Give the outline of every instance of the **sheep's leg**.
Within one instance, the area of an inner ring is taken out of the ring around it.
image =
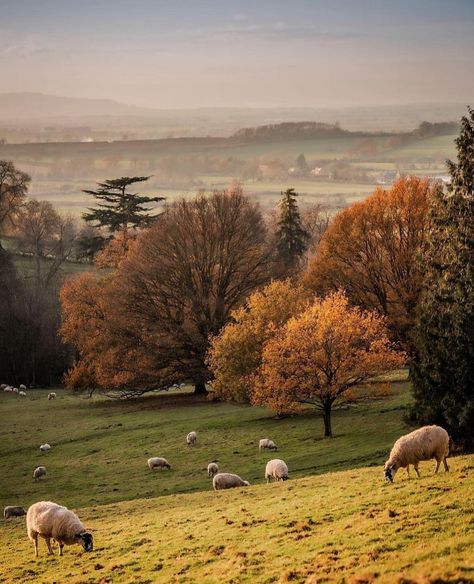
[[[51,540],[50,538],[46,538],[46,542],[48,549],[48,551],[50,555],[54,555],[54,552],[51,545]]]
[[[406,469],[408,479],[409,477],[410,479],[410,469],[409,464]]]
[[[415,466],[414,464],[414,469],[416,473],[418,478],[420,478],[420,473],[418,468],[418,464],[416,464]]]
[[[270,476],[267,476],[266,479],[267,484],[270,483]]]
[[[34,545],[35,549],[35,557],[38,557],[38,533],[35,533],[33,536]]]
[[[435,474],[439,472],[438,471],[440,466],[441,461],[440,459],[436,459],[436,463]]]
[[[58,541],[59,552],[59,556],[63,556],[63,550],[64,544],[59,542]]]
[[[449,470],[449,466],[448,466],[446,457],[443,458],[443,463],[445,471],[446,472],[450,471]]]

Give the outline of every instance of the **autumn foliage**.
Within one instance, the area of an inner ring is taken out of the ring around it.
[[[425,248],[429,205],[433,195],[440,187],[418,177],[407,177],[399,180],[388,190],[378,188],[370,197],[339,212],[323,236],[303,280],[305,286],[320,297],[343,288],[352,304],[375,310],[387,317],[393,337],[409,348],[409,330],[412,325],[422,282],[419,258]]]
[[[359,391],[361,384],[369,379],[402,366],[404,362],[404,355],[396,351],[389,340],[384,320],[374,312],[366,312],[357,307],[351,307],[347,298],[343,293],[337,292],[324,299],[318,299],[297,317],[290,319],[286,325],[264,345],[259,377],[252,395],[252,403],[266,405],[279,412],[300,410],[302,404],[310,404],[323,412],[326,436],[332,436],[331,411],[335,407],[367,397],[367,392]]]

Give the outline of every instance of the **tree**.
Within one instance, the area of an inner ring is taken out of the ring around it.
[[[126,235],[130,228],[135,229],[150,225],[156,217],[150,215],[151,208],[147,207],[150,203],[163,201],[165,197],[150,197],[128,192],[127,188],[136,183],[147,181],[150,177],[124,177],[116,179],[109,179],[102,183],[98,183],[99,189],[95,190],[84,190],[83,192],[92,196],[99,201],[96,209],[89,208],[87,213],[83,213],[83,219],[88,222],[93,222],[108,229],[113,233],[120,231]]]
[[[244,305],[232,314],[232,321],[227,324],[218,335],[212,338],[208,360],[213,376],[212,386],[215,393],[220,399],[242,402],[249,402],[257,377],[262,358],[263,346],[290,318],[299,314],[308,303],[309,295],[300,287],[296,286],[289,280],[284,281],[274,281],[262,289],[251,294]]]
[[[427,215],[430,201],[440,187],[418,177],[407,177],[396,182],[390,190],[377,189],[370,197],[339,212],[323,236],[303,278],[303,283],[310,290],[320,296],[343,289],[352,303],[367,309],[375,309],[387,318],[394,338],[403,343],[405,349],[410,350],[410,329],[413,325],[416,307],[422,283],[422,272],[416,258],[423,253],[426,243]]]
[[[438,191],[430,207],[427,241],[427,248],[421,262],[421,269],[424,274],[423,289],[420,300],[415,333],[415,355],[411,369],[415,402],[412,414],[419,423],[438,423],[444,426],[458,444],[468,448],[474,444],[474,201],[474,110],[469,109],[469,116],[462,117],[460,134],[456,141],[458,156],[457,163],[448,162],[452,181],[446,192]]]
[[[13,225],[15,216],[19,211],[25,200],[28,188],[31,178],[25,173],[18,170],[11,161],[0,160],[0,238],[4,233],[6,228]]]
[[[299,410],[302,404],[309,404],[322,411],[326,437],[332,437],[331,416],[333,408],[370,397],[370,390],[362,391],[360,387],[362,383],[385,372],[401,367],[405,356],[395,351],[388,338],[384,320],[374,312],[365,312],[357,307],[350,307],[348,300],[342,293],[335,293],[324,299],[319,299],[299,316],[292,319],[274,336],[265,344],[259,382],[252,397],[253,404],[266,405],[277,411]]]
[[[95,297],[88,300],[87,289],[80,306],[76,307],[77,292],[71,292],[62,306],[65,316],[99,302],[104,314],[103,323],[96,336],[101,350],[85,351],[74,324],[68,327],[68,340],[74,344],[88,364],[100,362],[98,381],[104,387],[117,389],[121,395],[135,395],[147,391],[164,389],[180,381],[192,381],[198,394],[206,391],[205,383],[209,378],[206,357],[210,335],[217,335],[231,314],[253,290],[269,279],[270,253],[266,239],[266,229],[259,208],[245,197],[239,188],[231,192],[216,192],[210,196],[199,195],[193,200],[182,199],[167,207],[158,221],[140,235],[125,258],[99,291],[95,287],[90,291]]]
[[[303,258],[308,246],[309,235],[302,225],[297,202],[298,193],[296,193],[294,189],[290,188],[284,192],[278,204],[279,210],[279,215],[277,223],[276,240],[276,246],[279,260],[285,274],[291,274],[296,272],[300,267]]]
[[[296,166],[300,172],[300,173],[304,174],[308,173],[309,169],[309,167],[305,157],[304,154],[300,154],[296,159]]]
[[[89,224],[83,227],[78,234],[76,242],[76,250],[75,254],[78,260],[85,261],[89,263],[93,263],[95,257],[103,248],[106,242],[106,238],[100,233],[99,229]]]

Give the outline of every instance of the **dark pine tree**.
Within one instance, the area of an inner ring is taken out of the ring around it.
[[[95,222],[98,227],[106,227],[112,234],[119,231],[126,236],[130,228],[146,227],[156,218],[150,214],[151,209],[147,205],[164,200],[164,197],[150,197],[128,192],[127,188],[136,183],[147,181],[151,177],[124,177],[116,179],[109,179],[102,183],[98,183],[99,188],[95,190],[84,190],[83,192],[92,196],[98,201],[97,208],[89,208],[87,212],[82,215],[83,219],[88,222]]]
[[[466,449],[474,446],[474,200],[474,110],[469,108],[469,116],[462,117],[460,134],[456,141],[458,153],[457,163],[447,162],[451,177],[451,184],[445,192],[440,189],[432,204],[428,237],[428,248],[422,260],[425,273],[424,288],[420,298],[418,318],[414,333],[416,352],[411,369],[415,402],[412,412],[415,419],[421,423],[438,423],[446,427],[455,442]]]
[[[278,204],[279,210],[279,216],[277,224],[276,239],[276,245],[279,265],[280,264],[284,275],[289,275],[293,274],[299,270],[304,256],[308,248],[310,237],[309,233],[305,230],[302,224],[297,202],[298,195],[292,187],[284,192]]]

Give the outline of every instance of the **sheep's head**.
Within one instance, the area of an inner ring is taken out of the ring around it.
[[[393,482],[397,469],[397,464],[390,461],[387,461],[384,468],[384,476],[386,481],[389,482]]]
[[[78,542],[82,545],[83,549],[87,552],[93,551],[93,537],[91,533],[87,532],[83,532],[75,535]]]

